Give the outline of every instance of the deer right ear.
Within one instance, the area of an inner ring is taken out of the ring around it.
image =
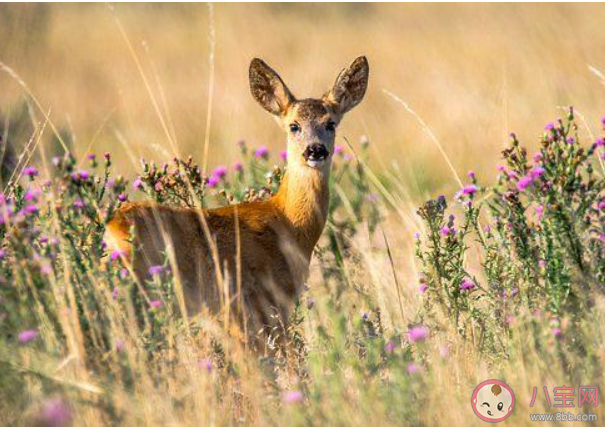
[[[287,110],[288,106],[294,102],[295,98],[277,73],[263,61],[258,58],[254,58],[251,63],[249,70],[249,77],[251,93],[257,102],[267,111],[275,115],[282,115]]]

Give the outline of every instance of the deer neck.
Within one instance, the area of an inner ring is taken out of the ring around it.
[[[304,250],[310,257],[314,248],[322,233],[328,216],[329,200],[329,175],[331,167],[329,158],[321,169],[314,169],[301,164],[294,163],[288,166],[275,199],[293,229],[295,237],[300,248]]]

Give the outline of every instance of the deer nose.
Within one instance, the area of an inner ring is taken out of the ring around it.
[[[326,159],[329,155],[327,148],[322,144],[316,143],[308,146],[307,147],[304,152],[303,155],[306,160],[318,161]]]

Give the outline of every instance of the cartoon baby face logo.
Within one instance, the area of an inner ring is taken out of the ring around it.
[[[471,404],[476,415],[484,421],[494,423],[502,421],[511,415],[515,403],[515,399],[513,391],[506,383],[498,380],[487,380],[478,385],[475,389],[472,396]]]

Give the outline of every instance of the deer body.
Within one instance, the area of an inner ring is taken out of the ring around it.
[[[334,146],[334,131],[344,113],[361,101],[367,85],[368,69],[366,58],[360,57],[340,74],[332,90],[321,99],[296,100],[278,75],[261,60],[255,59],[250,66],[250,82],[253,96],[268,111],[277,116],[288,131],[288,168],[277,193],[265,201],[246,203],[208,210],[185,208],[148,203],[130,203],[119,209],[108,225],[106,239],[110,247],[121,250],[138,279],[144,279],[150,266],[164,263],[166,256],[174,261],[175,276],[182,286],[186,308],[189,314],[199,314],[204,307],[218,314],[227,306],[251,339],[260,331],[270,332],[286,324],[290,308],[306,281],[313,250],[322,233],[328,215],[329,197],[329,177]]]

